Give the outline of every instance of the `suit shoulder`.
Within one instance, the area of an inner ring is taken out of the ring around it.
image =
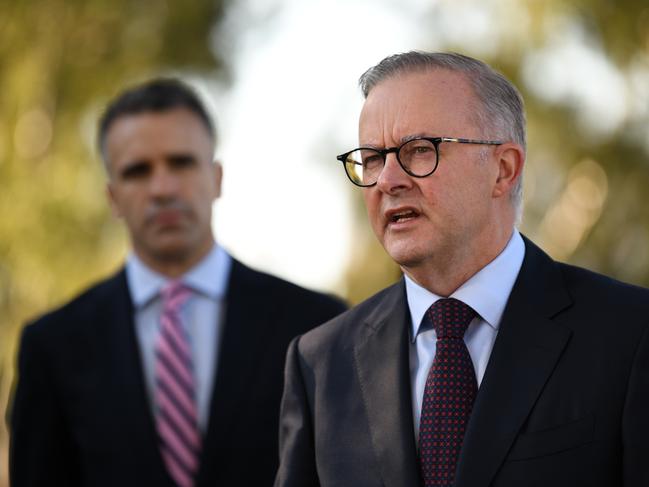
[[[380,310],[392,306],[392,302],[401,295],[406,296],[402,281],[382,290],[334,318],[299,337],[298,350],[306,356],[315,355],[328,351],[347,349],[357,343],[360,334],[363,327],[373,324],[373,316]]]
[[[601,306],[636,306],[640,309],[644,309],[649,314],[649,289],[623,282],[608,276],[583,268],[563,263],[557,263],[564,277],[572,295],[575,299],[586,298],[596,307]]]
[[[313,307],[330,309],[338,314],[346,310],[347,306],[343,300],[335,296],[306,288],[271,274],[250,268],[238,261],[233,260],[232,274],[230,282],[234,292],[239,292],[239,289],[244,289],[244,292],[251,292],[260,293],[276,303],[289,302],[300,308],[308,309]]]
[[[115,275],[99,282],[86,289],[72,299],[60,306],[45,313],[27,324],[24,331],[25,335],[33,334],[49,336],[57,335],[63,332],[72,332],[79,326],[87,326],[95,322],[97,317],[103,313],[107,306],[113,305],[116,295],[122,293],[128,297],[128,292],[124,272],[121,271]]]

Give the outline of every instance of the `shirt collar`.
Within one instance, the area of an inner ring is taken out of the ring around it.
[[[515,228],[507,245],[497,257],[473,276],[449,296],[462,301],[473,308],[487,324],[497,330],[510,294],[523,262],[525,251],[525,245],[519,233]],[[407,299],[412,321],[412,337],[413,343],[420,330],[420,326],[425,313],[430,306],[442,297],[435,294],[422,287],[407,276],[405,277]]]
[[[182,276],[180,280],[195,291],[206,296],[211,299],[221,299],[225,294],[231,263],[231,257],[223,248],[215,243],[209,253],[197,264]],[[126,273],[130,294],[135,307],[140,308],[148,303],[158,295],[162,287],[170,280],[146,266],[132,251],[127,258],[126,267]]]

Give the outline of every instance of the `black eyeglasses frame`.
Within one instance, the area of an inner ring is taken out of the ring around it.
[[[439,145],[444,142],[466,144],[489,145],[501,145],[505,142],[500,141],[447,137],[414,137],[404,142],[398,146],[388,148],[380,149],[373,147],[360,147],[336,156],[336,159],[342,163],[346,174],[349,180],[355,185],[361,187],[371,187],[376,185],[378,181],[367,185],[356,182],[349,173],[346,160],[351,153],[361,150],[371,150],[376,152],[382,156],[384,166],[388,153],[395,153],[398,162],[402,169],[409,175],[416,178],[424,178],[429,176],[435,172],[439,164]],[[436,154],[436,163],[431,171],[423,175],[414,174],[405,167],[400,158],[399,153],[404,146],[416,140],[425,140],[433,144]]]

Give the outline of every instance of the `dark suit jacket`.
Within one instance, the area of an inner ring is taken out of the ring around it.
[[[523,265],[509,299],[469,423],[458,465],[455,487],[648,487],[649,479],[649,292],[587,271],[555,262],[527,240]],[[337,318],[293,341],[288,352],[280,429],[280,467],[276,482],[277,487],[343,486],[364,487],[416,487],[420,485],[412,413],[408,353],[409,315],[403,282],[389,288]]]
[[[172,487],[161,458],[134,329],[132,305],[124,270],[114,277],[99,284],[60,309],[43,317],[24,330],[18,361],[18,381],[11,416],[10,476],[14,487],[49,486]],[[283,382],[282,374],[286,349],[291,338],[331,318],[345,309],[340,301],[299,287],[274,277],[252,270],[233,260],[227,293],[224,326],[210,414],[197,486],[271,486],[277,466],[277,438],[279,407]]]

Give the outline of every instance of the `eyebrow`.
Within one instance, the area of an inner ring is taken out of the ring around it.
[[[401,144],[405,143],[418,138],[429,137],[434,137],[425,133],[417,133],[415,134],[407,135],[401,138],[400,141]]]
[[[139,172],[139,171],[148,170],[150,165],[149,161],[145,159],[134,159],[123,166],[120,171],[118,171],[117,175],[122,178],[126,178]]]
[[[165,156],[165,160],[169,162],[190,162],[195,161],[199,158],[196,155],[190,152],[179,152],[175,153],[172,153]]]
[[[402,137],[399,141],[397,145],[398,146],[410,141],[418,138],[429,137],[434,137],[425,133],[416,133],[414,134],[410,134]],[[370,144],[361,144],[359,148],[382,149],[386,147],[380,147],[376,145]]]

